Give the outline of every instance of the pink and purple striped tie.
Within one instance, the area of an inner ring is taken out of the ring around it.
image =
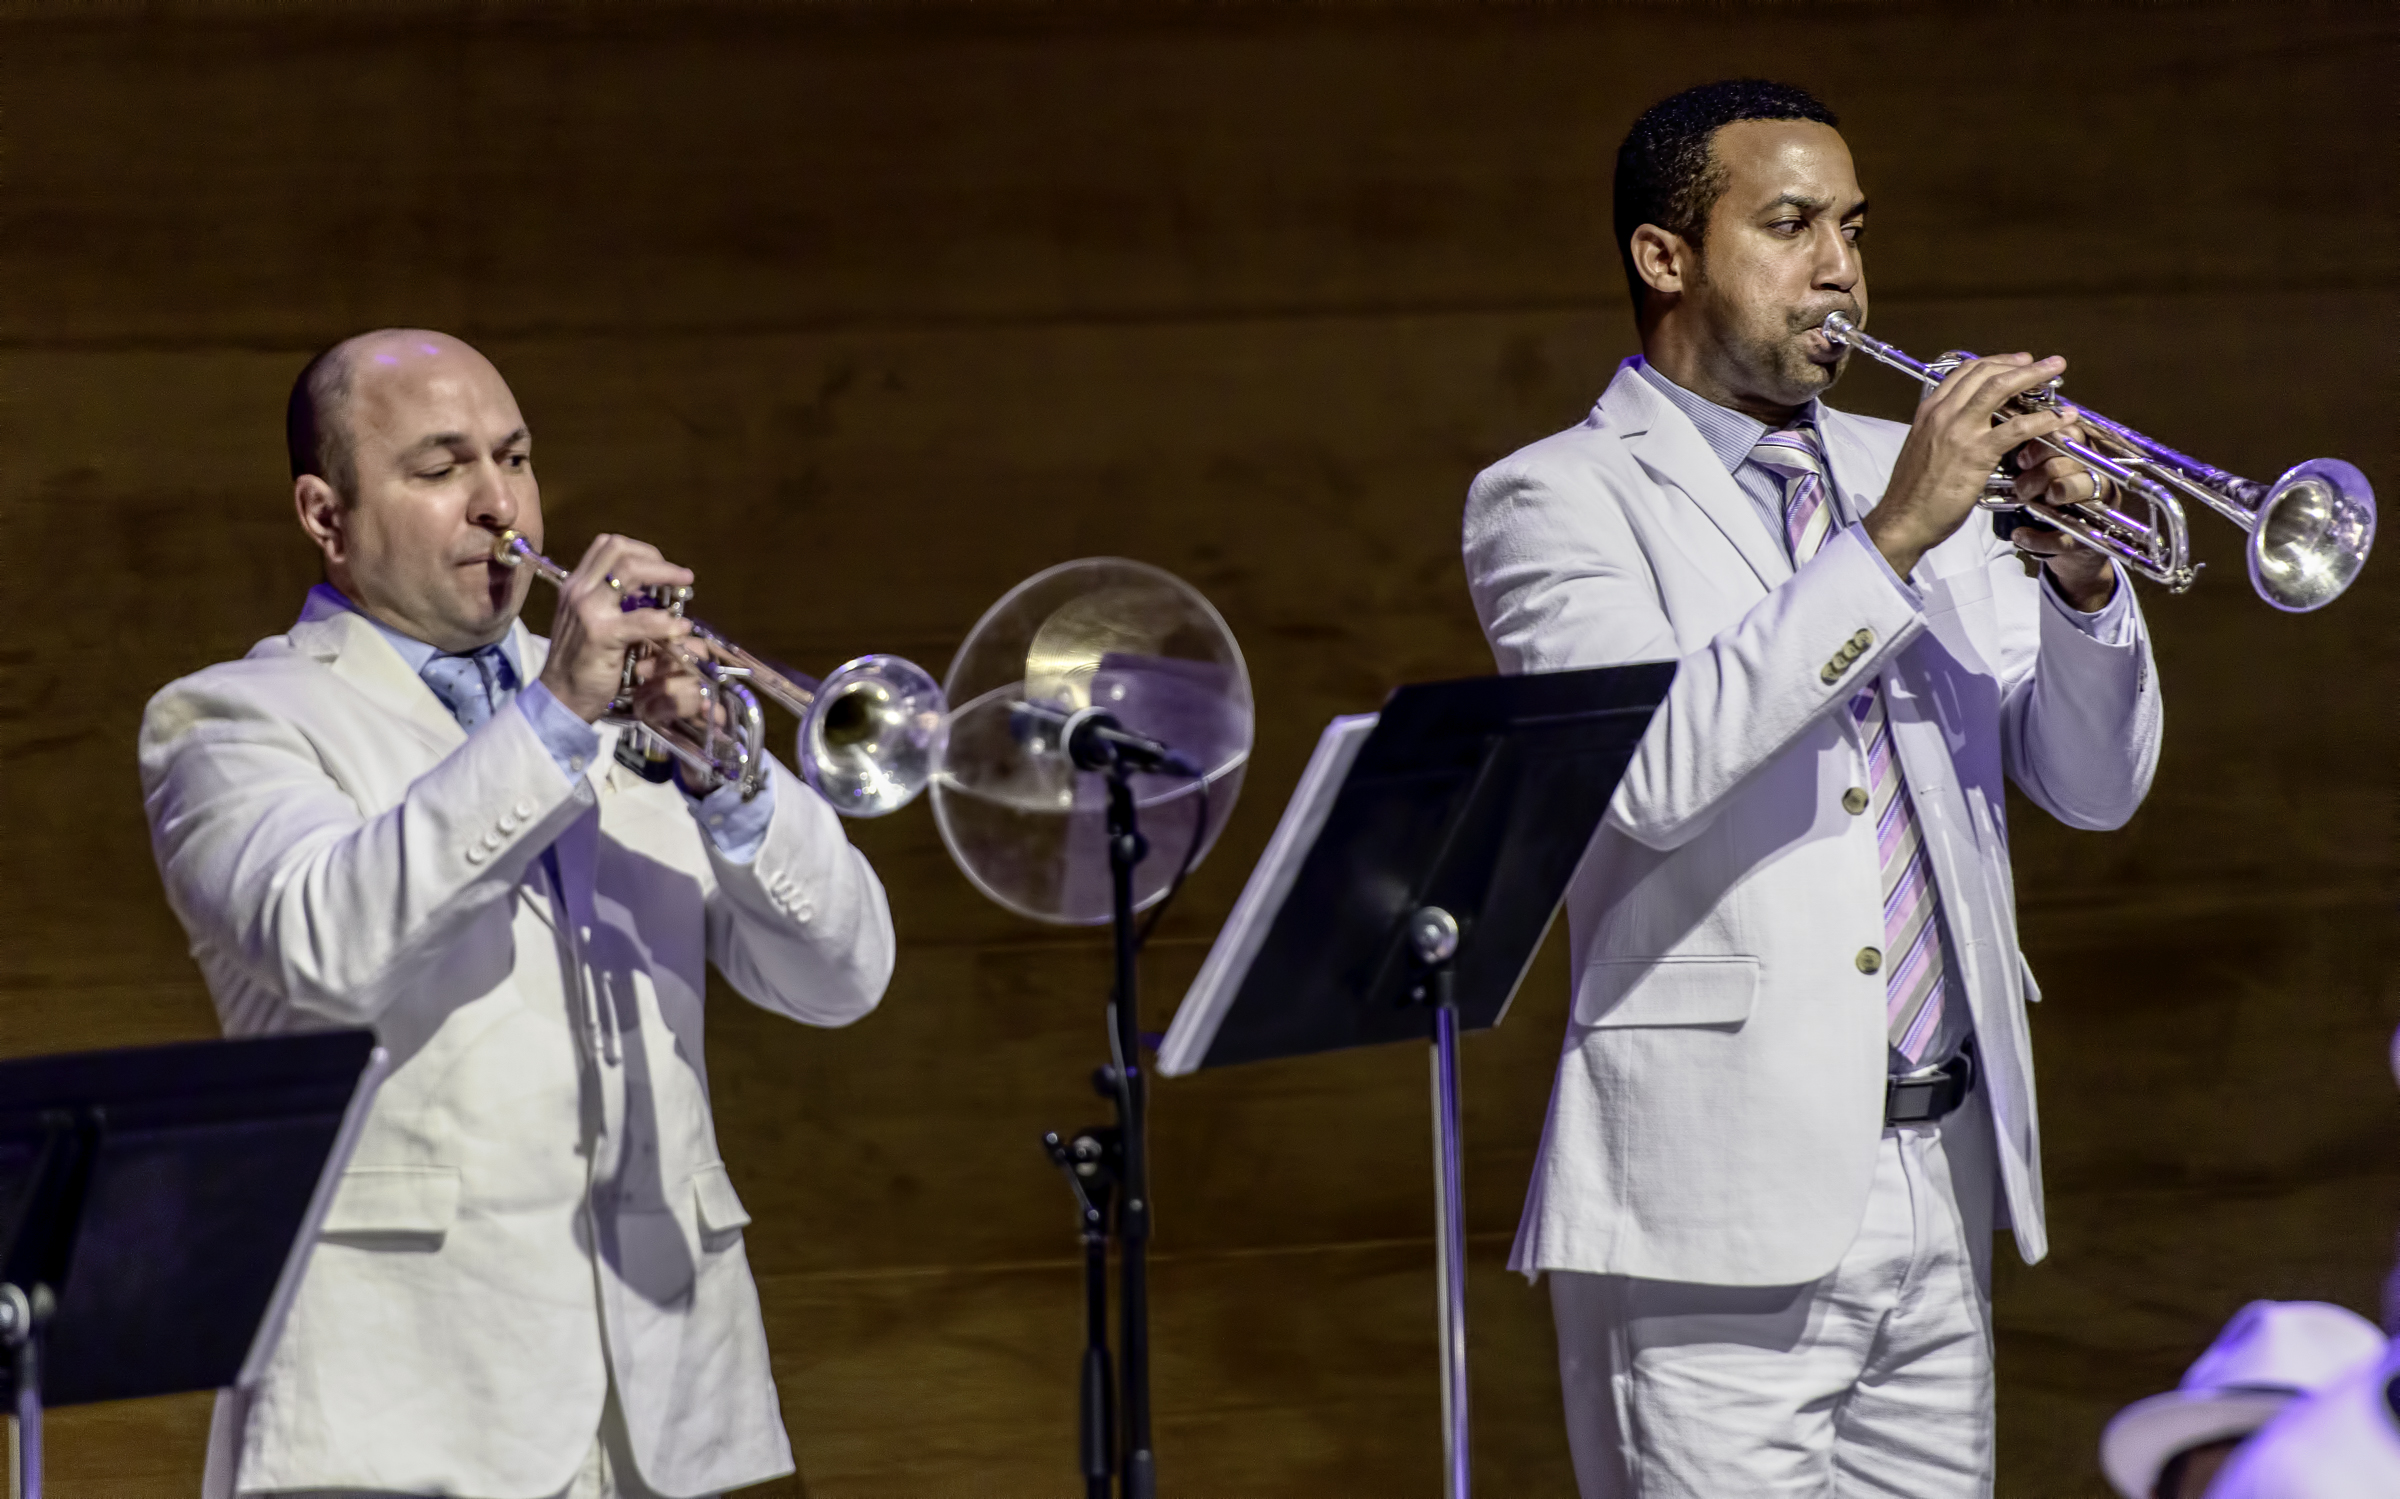
[[[1852,696],[1847,707],[1866,741],[1870,776],[1870,808],[1875,816],[1881,866],[1885,944],[1882,962],[1887,984],[1887,1037],[1912,1067],[1922,1061],[1925,1049],[1940,1027],[1945,1005],[1946,979],[1936,916],[1939,900],[1917,815],[1895,749],[1879,679]],[[1796,568],[1811,560],[1829,535],[1831,515],[1825,501],[1823,459],[1813,428],[1805,426],[1766,433],[1749,456],[1783,480],[1785,532]]]

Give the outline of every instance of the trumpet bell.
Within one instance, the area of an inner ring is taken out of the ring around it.
[[[868,655],[844,664],[821,682],[798,733],[795,758],[807,782],[838,812],[851,817],[878,817],[907,805],[927,786],[940,762],[947,736],[948,709],[942,689],[923,669],[895,655]]]
[[[2376,517],[2372,489],[2362,472],[2345,461],[2323,457],[2296,465],[2278,479],[2257,511],[2248,544],[2248,569],[2256,591],[2275,607],[2290,612],[2309,612],[2336,599],[2357,578],[2372,546]]]

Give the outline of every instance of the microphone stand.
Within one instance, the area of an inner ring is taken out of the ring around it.
[[[1133,889],[1134,869],[1148,851],[1137,824],[1127,755],[1111,753],[1108,767],[1109,801],[1108,826],[1113,892],[1113,926],[1116,976],[1110,1010],[1121,1149],[1117,1228],[1120,1245],[1120,1380],[1125,1439],[1122,1479],[1123,1499],[1155,1499],[1156,1479],[1150,1420],[1146,1254],[1150,1228],[1146,1154],[1146,1078],[1139,1060],[1137,941]]]
[[[1152,1441],[1149,1381],[1147,1255],[1150,1227],[1146,1150],[1146,1078],[1141,1065],[1138,1014],[1138,928],[1135,918],[1134,873],[1149,848],[1139,829],[1131,778],[1138,770],[1198,774],[1165,745],[1125,730],[1106,712],[1087,709],[1066,717],[1061,742],[1077,768],[1105,775],[1108,791],[1107,830],[1113,899],[1114,977],[1107,1015],[1112,1060],[1094,1075],[1095,1088],[1116,1105],[1116,1129],[1087,1129],[1069,1144],[1047,1134],[1043,1142],[1076,1196],[1085,1249],[1088,1338],[1082,1366],[1080,1448],[1087,1499],[1109,1499],[1111,1455],[1122,1452],[1118,1480],[1121,1499],[1156,1499],[1156,1470]],[[1112,1211],[1120,1264],[1119,1346],[1115,1410],[1109,1409],[1106,1333],[1106,1248]]]

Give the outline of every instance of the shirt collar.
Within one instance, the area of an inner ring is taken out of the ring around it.
[[[335,617],[344,612],[356,614],[377,630],[402,658],[412,674],[421,676],[427,664],[443,652],[434,646],[393,629],[368,614],[330,583],[321,582],[311,588],[303,603],[300,622],[315,622]],[[514,628],[499,643],[515,680],[521,684],[525,679],[517,651]]]
[[[1744,413],[1712,402],[1682,387],[1654,367],[1646,358],[1636,357],[1636,372],[1692,422],[1707,446],[1729,474],[1739,471],[1760,439],[1770,430],[1765,424]],[[1820,403],[1812,397],[1796,424],[1821,428]]]

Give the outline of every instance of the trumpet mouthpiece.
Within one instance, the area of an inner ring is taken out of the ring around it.
[[[510,567],[521,565],[523,541],[520,533],[513,529],[505,529],[495,534],[492,548],[494,561]]]
[[[1856,325],[1843,312],[1835,311],[1828,314],[1819,326],[1827,338],[1837,343],[1846,342],[1851,334],[1856,331]]]

